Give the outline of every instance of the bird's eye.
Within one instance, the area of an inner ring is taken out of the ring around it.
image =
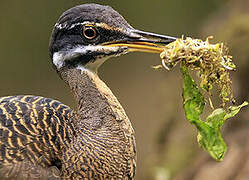
[[[97,30],[93,27],[89,26],[85,26],[83,29],[83,33],[84,37],[90,40],[91,40],[97,37]]]

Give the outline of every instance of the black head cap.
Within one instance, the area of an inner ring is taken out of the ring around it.
[[[97,4],[84,4],[72,8],[64,12],[59,19],[57,23],[62,25],[70,27],[71,25],[85,21],[108,24],[109,26],[116,27],[121,27],[126,28],[131,27],[123,17],[111,7],[109,6],[105,6]]]

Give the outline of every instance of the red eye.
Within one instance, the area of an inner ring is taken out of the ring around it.
[[[89,26],[85,26],[83,29],[83,33],[84,37],[90,40],[91,40],[97,37],[97,30],[93,27]]]

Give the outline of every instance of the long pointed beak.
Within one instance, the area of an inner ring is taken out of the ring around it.
[[[158,34],[147,32],[136,30],[131,30],[126,38],[122,40],[118,41],[111,42],[103,44],[106,46],[113,47],[127,47],[130,52],[135,52],[133,51],[140,52],[157,53],[161,53],[163,50],[165,45],[166,45],[176,40],[177,38],[172,37]]]

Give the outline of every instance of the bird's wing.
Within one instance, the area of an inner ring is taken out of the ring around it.
[[[41,173],[44,169],[55,166],[59,169],[61,165],[60,158],[61,152],[64,147],[70,143],[70,138],[73,133],[73,126],[71,122],[73,111],[67,106],[55,100],[47,98],[35,96],[10,96],[6,97],[0,98],[0,176],[1,178],[5,177],[7,179],[12,177],[21,175],[27,179],[31,179],[32,172],[36,172],[35,176],[39,176],[39,172]]]

